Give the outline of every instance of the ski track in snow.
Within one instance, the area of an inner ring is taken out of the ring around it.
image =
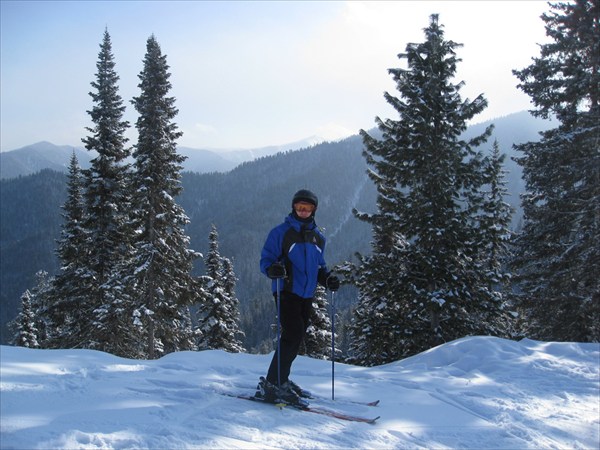
[[[454,341],[407,359],[382,366],[367,368],[336,363],[336,401],[331,400],[331,362],[299,357],[293,366],[292,379],[322,398],[311,403],[366,417],[382,416],[375,425],[343,421],[309,413],[222,396],[218,392],[245,392],[250,394],[270,362],[270,355],[229,354],[221,351],[179,352],[154,361],[129,360],[89,350],[35,350],[1,346],[1,404],[0,448],[5,449],[78,449],[267,448],[522,449],[598,449],[600,445],[600,348],[599,344],[549,343],[526,340],[516,342],[490,337],[471,337]],[[377,408],[345,401],[370,401],[381,399]]]
[[[328,233],[328,240],[331,242],[344,226],[354,215],[352,211],[352,208],[356,207],[361,193],[365,186],[367,181],[367,177],[363,177],[357,185],[349,202],[348,208],[345,208],[346,213],[342,216],[338,224],[334,230]]]

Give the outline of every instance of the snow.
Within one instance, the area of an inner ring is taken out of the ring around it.
[[[39,350],[1,346],[1,449],[202,448],[286,448],[535,449],[542,448],[597,449],[600,445],[600,360],[599,344],[551,343],[526,340],[518,342],[488,337],[470,337],[451,342],[415,356],[388,365],[366,368],[335,363],[335,401],[331,401],[331,362],[301,357],[294,363],[292,377],[301,386],[324,398],[311,402],[363,416],[382,416],[375,425],[343,421],[315,414],[223,396],[218,391],[253,393],[257,380],[266,371],[271,355],[230,354],[222,351],[179,352],[151,361],[130,360],[91,350]],[[348,400],[369,401],[381,399],[377,408],[354,404]]]

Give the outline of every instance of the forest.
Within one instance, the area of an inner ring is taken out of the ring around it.
[[[269,229],[284,218],[290,211],[290,196],[301,187],[311,187],[320,197],[322,204],[316,219],[328,239],[326,258],[331,267],[354,258],[355,253],[370,254],[371,227],[352,216],[352,207],[367,211],[376,211],[376,189],[367,175],[367,165],[362,155],[362,141],[358,135],[339,142],[328,142],[296,151],[289,151],[247,162],[233,170],[222,173],[182,173],[182,190],[177,199],[191,219],[185,230],[190,237],[190,247],[204,254],[208,253],[209,243],[208,236],[213,224],[217,226],[221,253],[233,261],[237,278],[236,293],[239,300],[246,348],[260,348],[269,337],[271,323],[274,319],[274,308],[269,295],[269,282],[258,270],[259,253]],[[55,241],[59,238],[62,223],[61,206],[66,202],[68,174],[50,170],[43,170],[35,174],[0,181],[0,199],[4,211],[0,218],[2,263],[0,289],[2,304],[3,343],[8,343],[13,336],[4,325],[17,316],[22,293],[36,284],[35,274],[42,269],[52,276],[59,270],[59,261],[55,254]],[[554,122],[534,118],[526,111],[466,128],[465,136],[474,135],[494,123],[493,137],[509,155],[516,155],[511,145],[539,139],[539,131],[550,128]],[[521,169],[511,158],[505,162],[508,193],[505,200],[516,210],[511,228],[518,229],[522,215],[519,203],[520,195],[524,190]],[[350,308],[356,304],[357,290],[347,284],[338,293],[340,323],[348,320]],[[194,275],[204,274],[205,266],[203,259],[194,263]],[[298,164],[307,168],[303,177],[292,176]],[[346,349],[347,343],[343,334],[339,338],[340,346]],[[481,151],[490,150],[485,143]],[[247,215],[253,220],[240,220]]]
[[[176,99],[169,97],[168,65],[154,36],[148,40],[138,97],[132,102],[138,113],[138,142],[128,148],[122,134],[126,128],[108,31],[101,45],[90,114],[95,125],[84,140],[87,149],[99,152],[89,169],[81,170],[73,157],[68,175],[46,170],[31,176],[2,181],[2,340],[19,345],[49,348],[93,348],[128,357],[150,358],[185,349],[222,348],[232,351],[269,351],[273,313],[265,278],[257,270],[257,258],[267,232],[287,215],[294,190],[307,187],[320,195],[317,222],[328,238],[326,260],[346,281],[339,294],[339,348],[349,362],[368,366],[393,361],[463,336],[474,335],[594,342],[600,341],[600,239],[599,70],[599,11],[594,1],[557,4],[542,18],[555,43],[545,45],[529,67],[514,70],[520,88],[532,98],[534,118],[556,120],[551,127],[540,125],[538,137],[499,139],[492,124],[467,127],[487,105],[484,93],[473,100],[462,99],[455,75],[460,45],[446,38],[436,15],[432,15],[422,43],[408,45],[400,57],[405,67],[390,70],[399,92],[384,95],[399,117],[376,119],[377,128],[348,139],[247,162],[226,173],[182,173],[183,158],[177,153]],[[221,342],[203,325],[208,314],[229,324]],[[212,309],[217,302],[231,314]]]

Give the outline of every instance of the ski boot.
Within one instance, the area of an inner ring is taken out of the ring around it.
[[[310,391],[308,391],[302,388],[294,382],[293,381],[288,379],[287,383],[288,383],[292,391],[296,393],[299,397],[303,398],[312,399],[313,397]],[[285,382],[284,385],[285,386]]]
[[[264,377],[260,377],[255,397],[269,403],[277,404],[278,403],[288,404],[294,406],[308,406],[308,403],[300,398],[290,387],[288,382],[284,383],[280,388],[266,380]]]

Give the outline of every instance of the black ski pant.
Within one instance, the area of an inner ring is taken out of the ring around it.
[[[291,366],[297,355],[302,341],[309,324],[310,317],[312,312],[312,298],[303,298],[288,292],[282,291],[280,300],[281,318],[280,316],[282,329],[280,341],[280,356],[281,360],[280,373],[280,380],[282,384],[287,381],[291,370]],[[276,349],[267,374],[267,380],[274,385],[278,385],[278,353]]]

